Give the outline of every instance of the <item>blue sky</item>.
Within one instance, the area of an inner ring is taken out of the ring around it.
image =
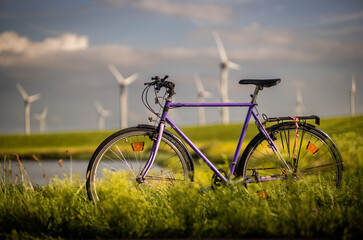
[[[229,96],[232,102],[248,101],[252,87],[238,85],[238,80],[245,78],[282,78],[282,83],[276,87],[264,90],[259,97],[259,110],[269,116],[280,116],[293,115],[296,102],[296,88],[300,89],[304,104],[304,115],[336,116],[349,115],[349,95],[353,74],[357,82],[356,113],[363,114],[363,2],[359,0],[229,0],[194,0],[152,0],[52,1],[0,0],[0,109],[2,113],[0,120],[0,134],[24,133],[24,122],[23,101],[15,85],[20,82],[29,94],[42,93],[42,98],[31,105],[31,129],[33,133],[39,132],[39,122],[33,118],[33,114],[41,112],[44,107],[48,107],[47,128],[51,131],[96,130],[98,118],[94,101],[98,100],[104,108],[112,111],[112,115],[106,119],[106,128],[116,129],[119,125],[119,91],[117,83],[108,69],[108,64],[114,64],[125,77],[138,72],[140,77],[129,87],[129,125],[147,122],[147,115],[140,101],[143,84],[155,75],[168,75],[176,83],[177,101],[197,102],[197,94],[193,74],[199,74],[207,90],[214,94],[206,101],[219,102],[219,58],[212,32],[216,29],[220,34],[230,60],[239,64],[242,69],[229,71]],[[177,122],[186,125],[198,124],[197,109],[178,110],[173,116]],[[207,109],[207,123],[218,123],[220,119],[218,109]],[[231,112],[231,121],[236,122],[243,118],[243,111],[234,108]]]

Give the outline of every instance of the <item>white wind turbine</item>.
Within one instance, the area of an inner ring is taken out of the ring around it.
[[[125,128],[128,126],[127,121],[127,115],[128,111],[127,108],[128,90],[128,86],[138,78],[138,74],[136,73],[132,75],[125,79],[121,74],[116,68],[114,65],[109,65],[109,69],[114,76],[118,82],[120,87],[120,122],[121,128]]]
[[[205,98],[212,96],[213,95],[209,92],[205,90],[199,75],[197,73],[194,77],[198,92],[198,99],[200,103],[204,103],[205,102]],[[204,107],[200,107],[198,108],[199,112],[199,125],[205,125],[206,122],[205,117],[205,111]]]
[[[228,60],[228,58],[226,52],[219,34],[217,31],[213,32],[220,58],[220,88],[221,102],[226,104],[229,100],[228,95],[228,70],[231,69],[240,69],[239,65]],[[224,124],[228,124],[229,122],[229,108],[225,107],[222,107],[221,110],[222,123]]]
[[[48,112],[48,108],[46,107],[45,107],[42,112],[41,114],[34,114],[33,117],[38,120],[39,120],[40,126],[40,133],[44,133],[45,132],[46,124],[45,120],[47,116]]]
[[[29,135],[30,133],[30,104],[40,98],[41,94],[37,94],[30,96],[28,95],[20,83],[17,83],[16,86],[18,89],[20,93],[23,98],[25,107],[25,131],[26,135]]]
[[[103,109],[103,108],[100,102],[99,101],[95,101],[94,103],[97,109],[98,115],[98,120],[99,118],[98,124],[99,126],[99,130],[104,130],[105,128],[105,117],[107,117],[111,115],[111,112],[112,111]]]
[[[351,116],[354,116],[355,114],[355,103],[356,87],[355,77],[356,76],[352,75],[352,84],[350,92],[350,98]]]

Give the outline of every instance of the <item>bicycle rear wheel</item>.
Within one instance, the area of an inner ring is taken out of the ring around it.
[[[174,135],[167,131],[164,131],[158,152],[152,167],[142,183],[138,183],[136,179],[145,166],[150,155],[153,143],[152,137],[154,133],[154,128],[146,127],[131,127],[115,133],[102,142],[93,155],[88,165],[86,186],[88,195],[90,200],[97,202],[108,197],[111,193],[111,189],[115,189],[115,186],[122,186],[122,184],[129,184],[139,190],[147,188],[153,191],[167,186],[174,182],[192,180],[193,172],[193,165],[192,160],[185,147]]]
[[[296,138],[296,127],[295,122],[285,122],[273,126],[267,129],[276,146],[292,171],[292,179],[305,183],[309,185],[322,184],[339,187],[341,183],[343,165],[340,153],[336,146],[327,134],[314,126],[306,123],[299,123],[297,141]],[[245,177],[253,172],[260,177],[266,177],[265,180],[276,178],[281,178],[289,176],[286,168],[281,162],[270,146],[264,135],[260,133],[252,140],[246,148],[237,167],[237,173]],[[296,160],[295,157],[295,149],[296,151]],[[271,181],[266,181],[267,184]]]

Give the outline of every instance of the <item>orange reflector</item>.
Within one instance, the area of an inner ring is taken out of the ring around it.
[[[260,190],[262,191],[257,191],[258,197],[265,199],[267,199],[269,197],[265,190]]]
[[[131,145],[134,152],[142,151],[144,147],[144,142],[135,142],[137,143],[132,143]]]
[[[315,146],[315,145],[310,142],[309,142],[307,146],[307,150],[313,154],[315,154],[319,149],[319,148]]]

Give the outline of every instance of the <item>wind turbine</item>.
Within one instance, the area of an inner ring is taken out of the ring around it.
[[[303,101],[300,89],[297,86],[296,91],[296,102],[295,111],[297,116],[302,116],[303,112],[303,106],[304,108]]]
[[[209,92],[205,90],[199,75],[195,73],[194,77],[198,92],[198,99],[200,103],[204,103],[205,102],[205,98],[210,97],[212,94]],[[199,125],[205,125],[206,122],[205,117],[205,111],[204,107],[199,107]]]
[[[221,102],[226,104],[229,100],[228,95],[228,70],[231,69],[240,69],[239,65],[228,60],[228,58],[223,44],[219,34],[217,31],[213,32],[216,43],[220,58],[220,88]],[[221,110],[222,123],[224,124],[228,124],[229,122],[229,108],[226,107],[222,107]]]
[[[356,87],[355,77],[356,76],[352,75],[352,84],[350,92],[350,102],[351,112],[351,116],[354,116],[355,114],[355,103]]]
[[[33,115],[35,119],[39,120],[40,126],[40,133],[44,133],[45,131],[46,124],[45,120],[47,116],[48,112],[48,108],[46,107],[45,107],[42,112],[41,114],[35,114]]]
[[[105,128],[105,117],[107,117],[111,115],[111,111],[109,110],[107,110],[103,109],[103,108],[100,102],[99,101],[95,101],[94,103],[97,109],[98,113],[99,121],[98,120],[99,124],[99,130],[104,130]]]
[[[40,98],[41,94],[37,94],[30,96],[28,95],[20,83],[17,83],[16,86],[18,89],[20,93],[23,98],[25,107],[25,131],[26,135],[29,135],[30,133],[30,104]]]
[[[138,74],[136,73],[132,75],[125,79],[121,74],[116,68],[114,65],[109,65],[109,69],[114,76],[118,82],[120,87],[120,124],[121,128],[125,128],[128,126],[127,121],[127,115],[128,111],[127,108],[128,90],[128,86],[138,78]]]

